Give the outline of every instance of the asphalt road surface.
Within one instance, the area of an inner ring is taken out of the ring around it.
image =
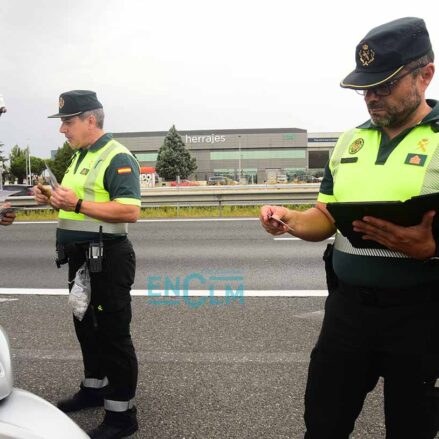
[[[192,273],[233,272],[241,274],[246,290],[326,289],[321,256],[327,243],[306,243],[288,236],[275,239],[264,231],[256,220],[224,221],[212,221],[151,221],[130,225],[130,236],[136,252],[137,260],[137,271],[134,289],[146,289],[149,277],[160,276],[163,282],[166,275],[169,279],[184,278]],[[0,228],[0,278],[2,287],[17,288],[66,288],[66,267],[57,270],[54,263],[55,255],[55,224],[14,224],[13,226]]]
[[[189,306],[185,300],[176,298],[168,305],[155,304],[147,297],[133,297],[133,337],[139,358],[139,376],[137,402],[140,425],[136,438],[225,439],[231,438],[278,439],[303,437],[303,399],[309,355],[318,334],[323,315],[324,297],[244,297],[244,301],[218,305],[207,301],[200,307]],[[131,227],[131,236],[136,249],[138,266],[135,288],[145,289],[148,276],[175,278],[195,272],[240,272],[247,290],[324,289],[321,255],[326,243],[311,244],[293,240],[275,240],[263,232],[256,221],[198,221],[194,222],[144,222]],[[80,351],[75,338],[66,296],[0,295],[0,321],[9,334],[14,360],[17,386],[33,392],[53,402],[76,391],[82,372]],[[65,288],[66,269],[55,269],[52,256],[54,225],[16,225],[0,230],[0,288]],[[384,438],[383,422],[382,389],[381,384],[369,396],[352,438]],[[90,409],[71,415],[85,431],[95,426],[102,420],[102,409]]]

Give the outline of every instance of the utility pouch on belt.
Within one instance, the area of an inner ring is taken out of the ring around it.
[[[62,245],[56,244],[56,252],[57,256],[55,262],[58,268],[62,267],[60,266],[67,263],[68,261],[68,259],[65,251],[65,247]]]
[[[338,279],[334,271],[333,266],[333,254],[334,248],[333,244],[328,244],[323,255],[323,259],[325,264],[325,268],[326,276],[328,291],[330,293],[337,287],[338,283]]]
[[[98,273],[102,272],[103,260],[103,249],[102,230],[102,226],[100,226],[99,237],[99,242],[90,242],[86,255],[88,268],[90,273]]]

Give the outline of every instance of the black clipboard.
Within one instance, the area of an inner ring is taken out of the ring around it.
[[[353,230],[352,222],[356,220],[360,220],[365,216],[371,216],[385,220],[405,227],[412,226],[420,223],[424,214],[430,210],[439,211],[439,192],[435,192],[430,194],[415,196],[403,202],[399,201],[359,202],[348,202],[328,203],[326,207],[334,219],[337,228],[350,242],[354,247],[361,248],[386,248],[375,241],[365,240],[362,239],[362,234]],[[436,215],[433,222],[433,228],[439,231],[439,215]]]

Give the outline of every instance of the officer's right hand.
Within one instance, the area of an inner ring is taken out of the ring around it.
[[[260,213],[260,220],[263,227],[267,232],[273,235],[279,235],[287,232],[290,230],[287,226],[280,223],[275,220],[278,219],[288,223],[287,216],[289,209],[281,206],[274,206],[266,205],[261,208]]]
[[[45,189],[41,183],[39,183],[33,188],[34,192],[34,197],[38,205],[45,205],[50,203],[50,191],[49,193],[47,189]]]

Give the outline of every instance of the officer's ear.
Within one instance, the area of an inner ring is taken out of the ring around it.
[[[87,116],[87,122],[90,129],[96,128],[97,127],[97,123],[96,118],[93,114],[91,114]]]
[[[421,84],[424,88],[424,90],[428,87],[430,83],[433,78],[435,71],[435,65],[432,63],[430,63],[420,69],[420,73],[419,75],[421,82]]]

